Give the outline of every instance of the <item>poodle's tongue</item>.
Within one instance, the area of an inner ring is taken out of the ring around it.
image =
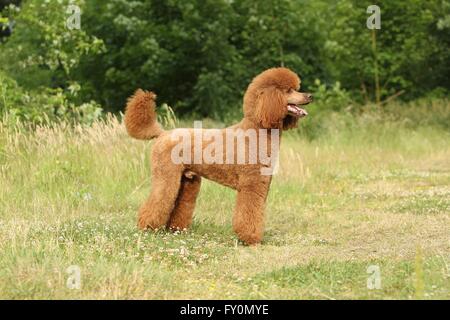
[[[287,105],[288,113],[290,114],[299,117],[304,117],[308,114],[306,110],[298,107],[297,105],[293,104],[289,104]]]

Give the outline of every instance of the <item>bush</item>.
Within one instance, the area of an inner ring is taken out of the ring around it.
[[[59,0],[61,1],[25,1],[20,8],[13,5],[8,6],[3,13],[10,21],[14,20],[16,26],[12,35],[1,47],[0,56],[3,72],[0,72],[0,112],[8,114],[11,118],[15,117],[35,123],[43,123],[63,119],[73,122],[89,124],[100,116],[102,109],[95,101],[80,96],[81,87],[73,78],[73,74],[82,57],[97,54],[104,50],[103,41],[89,35],[81,30],[69,30],[66,25],[68,4],[73,3],[83,6],[84,1]]]
[[[74,81],[82,85],[76,97],[65,95],[74,105],[80,106],[93,99],[110,111],[123,111],[126,100],[137,88],[150,89],[158,94],[160,103],[168,103],[173,107],[177,116],[202,118],[207,117],[226,122],[239,117],[245,88],[254,76],[269,67],[285,66],[297,72],[303,80],[302,90],[315,92],[317,102],[310,107],[337,111],[374,101],[378,103],[398,97],[405,101],[424,97],[445,98],[449,93],[450,54],[448,33],[450,26],[449,3],[443,0],[431,0],[393,1],[380,3],[382,20],[381,30],[372,31],[366,27],[367,7],[378,2],[349,0],[335,1],[328,0],[306,1],[278,0],[253,1],[205,0],[173,0],[169,1],[149,0],[64,0],[52,1],[29,0],[20,2],[22,6],[8,6],[0,13],[0,24],[14,24],[12,35],[1,39],[0,58],[4,72],[26,90],[53,95],[58,94],[41,88],[61,89],[65,93]],[[68,17],[67,6],[72,3],[81,7],[81,30],[69,30],[65,24]]]
[[[32,91],[28,91],[20,87],[17,82],[0,71],[0,114],[4,115],[7,114],[10,119],[18,118],[36,124],[42,124],[60,120],[66,120],[73,123],[90,124],[101,116],[102,110],[100,106],[94,101],[78,104],[71,102],[76,96],[80,86],[75,83],[70,86],[67,91],[60,88],[53,89],[44,87],[39,90]]]

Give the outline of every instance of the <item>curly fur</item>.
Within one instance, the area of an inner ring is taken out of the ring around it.
[[[264,224],[264,209],[272,177],[260,174],[261,164],[175,164],[171,159],[171,152],[177,142],[172,140],[170,131],[163,131],[156,120],[155,104],[156,94],[139,89],[128,101],[125,116],[125,125],[130,136],[139,139],[149,139],[156,138],[152,151],[152,169],[153,179],[152,190],[149,197],[139,210],[138,225],[141,229],[159,229],[165,227],[176,230],[186,230],[191,224],[197,196],[199,192],[202,177],[212,180],[237,190],[236,205],[233,218],[233,228],[240,239],[247,244],[256,244],[262,240]],[[287,114],[288,90],[296,90],[300,89],[300,78],[288,68],[271,68],[255,77],[248,87],[244,97],[244,118],[237,124],[229,128],[233,130],[242,129],[275,129],[286,130],[297,126],[298,118]],[[268,135],[263,137],[270,146],[272,136]],[[208,141],[204,139],[203,149],[207,147]],[[230,150],[223,150],[223,159]],[[193,133],[192,129],[177,129]],[[258,132],[257,139],[263,139]],[[225,128],[220,133],[225,136]],[[190,154],[194,154],[193,146]]]

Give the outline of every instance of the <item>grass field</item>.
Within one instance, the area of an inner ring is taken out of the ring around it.
[[[294,132],[282,138],[280,172],[274,177],[266,212],[266,232],[263,245],[248,247],[238,244],[231,228],[234,191],[204,180],[192,229],[185,233],[139,232],[136,227],[137,209],[150,191],[149,153],[152,143],[133,140],[127,136],[123,127],[114,117],[86,128],[63,125],[29,131],[21,125],[0,124],[0,298],[25,299],[224,299],[423,299],[450,299],[450,133],[443,128],[424,125],[412,128],[400,121],[378,121],[362,115],[350,127],[336,118],[331,121],[336,127],[312,141]],[[68,267],[77,265],[81,273],[81,289],[67,288]],[[381,280],[380,289],[369,289],[367,283],[371,281],[370,266],[378,267]]]

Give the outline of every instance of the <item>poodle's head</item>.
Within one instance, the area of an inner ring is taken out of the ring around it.
[[[244,116],[249,119],[255,122],[262,128],[268,128],[289,129],[295,127],[299,119],[307,115],[306,110],[302,106],[312,102],[312,94],[299,92],[301,82],[299,77],[289,69],[280,67],[281,68],[272,68],[267,70],[256,76],[250,84],[244,96]]]

